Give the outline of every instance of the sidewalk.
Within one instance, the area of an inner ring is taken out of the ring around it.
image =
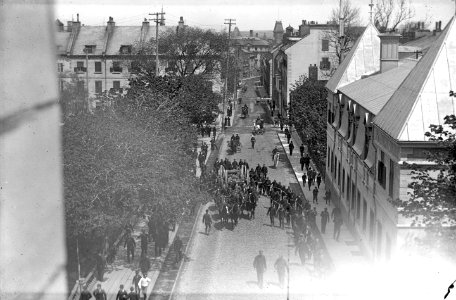
[[[324,243],[335,267],[348,267],[366,263],[367,261],[360,248],[358,243],[346,226],[347,225],[343,224],[340,234],[339,242],[333,239],[333,232],[334,224],[331,220],[326,227],[326,233],[321,235]],[[292,156],[289,155],[288,143],[285,134],[278,129],[277,132],[278,137],[284,149],[306,199],[311,203],[312,207],[316,207],[318,212],[317,219],[317,228],[321,233],[321,220],[320,213],[327,207],[330,215],[334,206],[333,202],[329,203],[331,204],[326,206],[324,198],[326,187],[325,189],[324,178],[321,183],[318,195],[318,204],[312,204],[313,195],[312,194],[315,185],[312,185],[310,192],[307,186],[303,188],[302,176],[306,170],[301,171],[300,161],[300,153],[299,148],[302,143],[298,135],[294,130],[292,133],[292,140],[295,147]],[[314,164],[311,160],[311,168],[316,169]],[[307,151],[307,147],[305,144],[305,151]]]

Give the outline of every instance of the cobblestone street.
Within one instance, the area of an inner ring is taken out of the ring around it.
[[[277,273],[274,269],[274,262],[280,255],[289,260],[290,270],[290,294],[312,294],[312,290],[318,290],[321,281],[312,278],[313,266],[311,261],[302,266],[297,255],[295,255],[291,228],[287,227],[283,230],[278,227],[271,227],[269,218],[266,214],[269,203],[269,198],[261,197],[256,210],[256,216],[254,220],[241,219],[237,227],[233,228],[223,228],[218,224],[217,211],[211,202],[207,206],[213,217],[215,223],[209,236],[204,235],[204,225],[198,220],[192,243],[187,254],[190,258],[184,265],[174,292],[174,299],[286,299],[287,288],[280,288]],[[266,123],[266,134],[256,136],[255,150],[251,148],[250,140],[253,121],[259,114],[263,119],[265,112],[260,104],[255,104],[255,97],[252,80],[243,102],[249,104],[249,117],[241,120],[237,106],[234,126],[226,130],[226,140],[234,133],[239,133],[241,138],[242,150],[234,155],[228,155],[226,141],[222,145],[219,158],[237,159],[246,159],[251,168],[259,164],[269,166],[268,175],[271,179],[286,185],[298,183],[294,174],[290,168],[286,155],[282,152],[279,164],[277,168],[272,167],[271,154],[272,149],[276,146],[283,151],[277,136],[277,129]],[[252,265],[253,261],[259,250],[263,250],[267,261],[268,268],[264,276],[265,287],[261,290],[257,284],[256,273]]]

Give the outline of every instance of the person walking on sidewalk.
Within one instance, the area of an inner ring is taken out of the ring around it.
[[[302,157],[302,153],[300,159],[301,170],[302,172],[304,167],[305,161],[305,160],[303,156]]]
[[[138,284],[141,289],[141,294],[143,294],[145,300],[147,299],[147,290],[149,285],[151,281],[152,280],[147,277],[147,273],[145,274],[143,274],[143,278],[141,278],[140,282]]]
[[[251,144],[253,150],[255,145],[256,140],[255,136],[252,134],[251,139]]]
[[[98,289],[94,290],[93,295],[95,299],[96,300],[107,300],[107,295],[105,291],[101,288],[101,284],[99,283],[97,284],[97,288]]]
[[[307,182],[309,191],[311,191],[311,178],[309,173],[308,171],[307,178]]]
[[[124,285],[122,283],[119,288],[119,290],[116,297],[116,300],[127,300],[128,298],[128,292],[124,289]]]
[[[150,268],[150,261],[145,254],[142,254],[140,258],[139,265],[140,268],[143,275],[147,275],[148,272]]]
[[[305,148],[303,142],[300,147],[300,154],[302,158],[304,155]]]
[[[319,193],[317,186],[315,186],[312,192],[313,196],[313,203],[314,203],[318,204],[318,191]]]
[[[80,295],[79,300],[88,300],[92,298],[92,294],[88,291],[88,289],[87,285],[84,285],[83,288],[83,290]]]
[[[307,171],[309,170],[310,162],[310,158],[308,154],[306,152],[306,155],[304,157],[304,163]]]
[[[321,217],[321,230],[322,234],[325,234],[326,228],[326,226],[329,221],[329,213],[326,207],[325,206],[324,211],[322,211],[320,215]]]
[[[139,288],[138,284],[142,277],[139,273],[141,271],[137,270],[135,272],[135,276],[133,277],[132,282],[133,287],[135,287],[135,292],[138,293],[140,292],[140,286]]]
[[[333,238],[337,241],[339,240],[340,233],[341,227],[343,223],[343,219],[342,217],[340,208],[337,206],[332,210],[331,217],[333,218],[334,226]]]
[[[182,253],[182,250],[183,244],[181,239],[180,239],[179,235],[176,234],[176,236],[173,244],[174,252],[176,253],[175,262],[176,266],[181,260],[183,255]]]
[[[211,217],[207,208],[206,212],[203,217],[203,220],[202,220],[205,225],[205,234],[208,235],[209,235],[211,227],[212,221]]]
[[[290,143],[291,139],[291,135],[290,130],[289,132],[286,128],[287,134],[286,132],[287,142]]]
[[[304,173],[302,176],[303,188],[305,188],[307,177],[308,176]]]
[[[262,250],[260,250],[258,255],[255,258],[253,263],[253,267],[254,267],[257,273],[257,278],[259,287],[262,288],[263,288],[263,275],[266,269],[267,269],[266,260]]]
[[[322,177],[320,173],[318,171],[316,179],[318,190],[320,187],[320,185],[322,181]]]
[[[131,288],[130,286],[130,293],[128,295],[128,300],[140,300],[140,296],[139,292],[135,291],[135,289],[135,288],[139,288],[138,289],[140,288],[136,286],[138,285],[136,285],[134,289],[133,285]]]
[[[284,223],[285,211],[283,207],[284,206],[280,206],[277,212],[277,213],[279,220],[279,227],[283,229],[284,229]]]
[[[97,255],[96,260],[97,278],[97,280],[102,282],[103,281],[106,263],[106,258],[104,254],[100,251]]]
[[[325,201],[327,205],[330,205],[331,199],[331,192],[329,188],[328,188],[325,193]]]
[[[127,250],[127,261],[129,264],[130,260],[130,253],[133,261],[134,259],[134,255],[136,244],[135,239],[131,236],[133,235],[128,235],[128,236],[125,242],[124,247],[125,248],[126,246]]]
[[[277,270],[279,282],[280,287],[282,288],[284,287],[285,271],[288,271],[288,265],[282,255],[276,260],[276,261],[274,265],[275,269]]]
[[[294,146],[293,141],[290,141],[289,144],[289,149],[290,155],[291,157],[293,152]]]
[[[141,254],[147,254],[148,242],[148,236],[143,228],[141,235],[140,234],[141,246]]]

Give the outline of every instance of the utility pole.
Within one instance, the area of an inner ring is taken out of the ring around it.
[[[232,25],[236,25],[235,20],[236,19],[225,19],[225,25],[229,25],[229,31],[227,49],[226,67],[225,82],[224,94],[223,107],[223,112],[222,117],[223,115],[222,124],[222,128],[224,128],[223,123],[225,120],[225,110],[227,93],[228,85],[228,78],[229,58],[230,41],[231,35],[231,27]]]
[[[157,78],[159,75],[159,55],[158,51],[159,47],[158,48],[159,38],[159,34],[158,36],[159,31],[158,30],[159,26],[164,26],[165,24],[165,17],[164,19],[165,12],[163,12],[163,6],[161,12],[152,13],[148,14],[151,15],[156,16],[150,20],[156,23],[156,66],[155,71]],[[160,14],[160,18],[159,16]]]

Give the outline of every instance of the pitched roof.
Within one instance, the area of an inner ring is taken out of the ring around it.
[[[380,69],[380,39],[378,36],[379,32],[371,22],[365,29],[363,33],[359,38],[348,54],[339,66],[331,78],[327,82],[326,87],[334,93],[341,87],[360,79],[364,75],[369,75],[379,71]]]
[[[429,130],[429,125],[434,124],[438,125],[443,123],[443,119],[447,114],[456,114],[456,99],[449,96],[449,91],[456,81],[456,22],[454,17],[453,17],[440,36],[394,93],[391,98],[375,118],[374,123],[392,137],[402,141],[425,141],[425,132]]]
[[[253,46],[269,46],[269,44],[267,41],[257,38],[235,38],[237,39],[232,39],[233,43],[239,45],[243,46],[249,44]]]
[[[120,47],[123,45],[134,45],[141,40],[141,26],[116,26],[113,30],[110,40],[109,40],[106,52],[107,55],[115,55],[119,54]],[[144,36],[144,41],[148,41],[153,38],[155,38],[155,26],[150,26]]]
[[[412,47],[419,48],[421,51],[426,52],[433,44],[438,38],[441,34],[441,32],[436,32],[436,35],[426,35],[416,39],[403,44],[402,47]]]
[[[408,60],[398,67],[390,70],[386,72],[371,76],[354,82],[339,89],[341,92],[375,115],[377,115],[416,64],[416,61]]]
[[[55,33],[55,41],[57,48],[57,54],[65,54],[67,49],[67,46],[69,42],[71,33],[67,31],[58,31],[56,32]]]
[[[73,51],[71,54],[76,55],[85,55],[84,50],[86,45],[96,45],[93,54],[101,55],[104,50],[104,45],[106,30],[106,26],[81,26],[79,33],[75,41]]]
[[[256,38],[256,34],[258,33],[258,38],[263,39],[264,39],[264,35],[266,35],[266,39],[273,39],[273,31],[269,30],[254,30],[253,32]],[[250,37],[250,31],[240,31],[240,37]]]

